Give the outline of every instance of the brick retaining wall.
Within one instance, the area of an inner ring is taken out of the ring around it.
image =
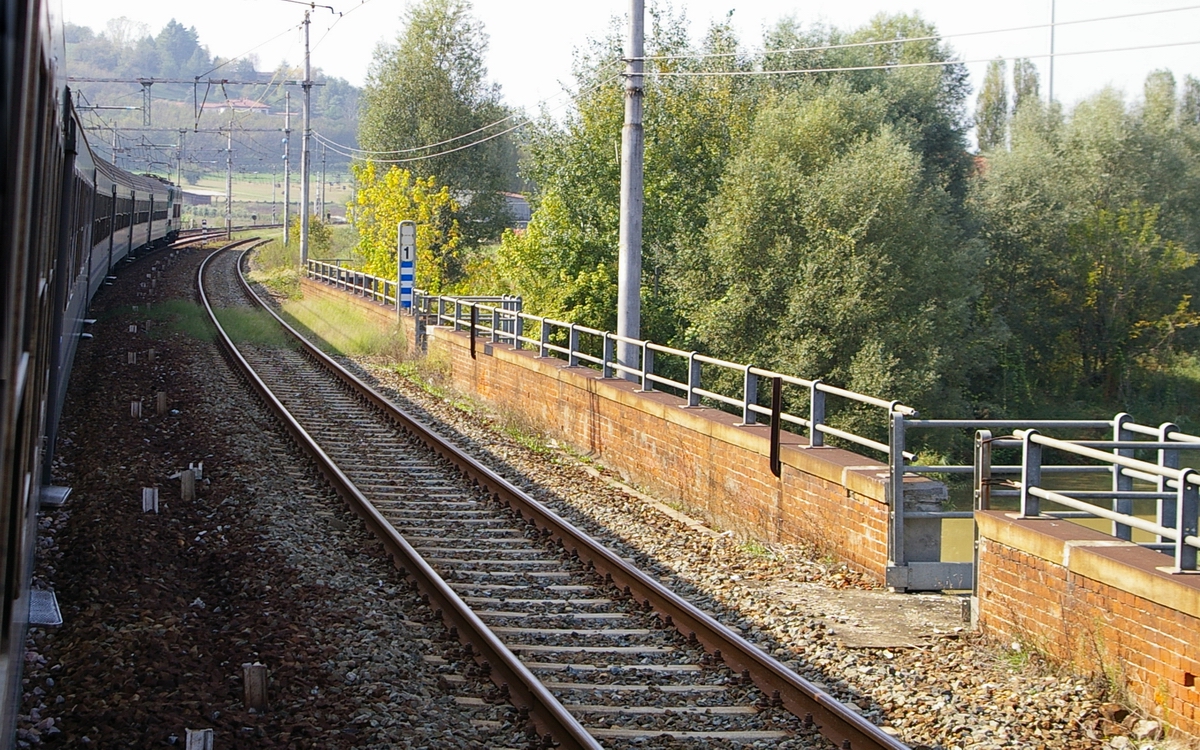
[[[888,563],[888,468],[884,462],[832,447],[810,448],[806,439],[785,431],[781,454],[782,476],[776,479],[770,471],[768,426],[740,426],[740,418],[712,408],[687,408],[684,400],[662,392],[642,393],[629,381],[601,377],[597,370],[566,366],[562,360],[536,357],[535,352],[477,341],[477,359],[471,360],[467,334],[435,326],[428,331],[427,347],[431,353],[444,355],[449,362],[454,386],[508,412],[516,413],[547,434],[564,441],[620,473],[628,481],[707,518],[719,526],[752,538],[782,542],[809,542],[883,583]],[[363,309],[382,322],[395,322],[394,309],[305,278],[304,293],[334,298]],[[940,484],[911,476],[905,486],[918,494]],[[401,320],[410,350],[416,343],[414,319],[404,315]]]
[[[1173,564],[1170,557],[1066,521],[1047,519],[1021,519],[995,510],[976,513],[979,530],[977,621],[989,636],[1019,642],[1071,667],[1077,673],[1101,675],[1121,688],[1143,711],[1164,721],[1178,737],[1200,741],[1200,574],[1171,575],[1160,568]]]
[[[721,527],[767,541],[813,543],[882,582],[886,571],[888,518],[886,465],[857,454],[830,447],[810,448],[804,438],[784,432],[781,479],[770,472],[768,427],[739,425],[739,418],[711,408],[685,408],[686,401],[663,392],[639,393],[636,385],[583,367],[567,367],[563,361],[477,341],[477,359],[470,359],[468,335],[443,328],[430,328],[429,349],[449,356],[455,387],[522,416],[546,432],[588,454],[659,497],[701,513]],[[930,483],[913,477],[914,484]]]

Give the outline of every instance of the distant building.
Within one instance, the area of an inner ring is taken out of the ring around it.
[[[531,219],[531,208],[526,198],[520,194],[512,193],[503,193],[506,203],[507,209],[511,217],[513,226],[516,228],[522,229],[526,227]]]
[[[248,112],[260,114],[270,114],[270,109],[268,105],[258,101],[246,99],[234,99],[223,102],[214,102],[204,104],[202,108],[206,111],[224,112],[227,110],[231,110],[235,112]]]
[[[223,198],[225,194],[209,191],[189,190],[185,189],[183,192],[183,205],[212,205],[214,198]]]

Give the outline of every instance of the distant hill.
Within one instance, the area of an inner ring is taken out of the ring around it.
[[[234,126],[233,145],[234,168],[239,172],[282,173],[282,145],[286,92],[291,92],[291,167],[299,170],[302,88],[283,84],[303,77],[302,67],[258,70],[255,55],[232,61],[212,55],[195,30],[172,20],[155,35],[143,24],[123,18],[109,22],[102,32],[68,23],[65,27],[67,76],[82,79],[201,79],[198,85],[160,83],[151,85],[150,130],[144,128],[143,87],[137,83],[106,83],[78,81],[71,84],[93,149],[128,169],[174,174],[180,155],[185,179],[225,168],[226,134],[194,132]],[[318,67],[313,74],[313,129],[335,142],[356,146],[359,89],[340,78],[325,76]],[[329,170],[344,172],[349,160],[329,150],[326,157]],[[211,78],[253,83],[242,85],[208,85]],[[314,163],[319,169],[321,149],[314,139]]]

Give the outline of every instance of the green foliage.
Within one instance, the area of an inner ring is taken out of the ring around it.
[[[208,341],[214,336],[214,330],[205,310],[196,303],[180,299],[170,299],[153,305],[145,313],[148,318],[159,323],[166,323],[161,327],[153,327],[150,332],[151,338],[161,338],[163,330],[180,332],[199,340]]]
[[[1177,243],[1162,240],[1156,229],[1159,210],[1135,204],[1115,210],[1097,208],[1068,230],[1068,253],[1063,273],[1053,280],[1055,295],[1065,310],[1074,310],[1071,335],[1060,343],[1077,363],[1084,383],[1103,386],[1105,397],[1116,398],[1122,386],[1128,387],[1132,368],[1139,359],[1165,350],[1181,328],[1194,327],[1200,318],[1190,307],[1190,280],[1181,272],[1195,265],[1195,256],[1184,251]]]
[[[310,258],[315,260],[332,258],[332,233],[329,227],[314,214],[309,216],[309,241],[308,254]],[[289,244],[299,252],[301,232],[301,217],[295,216],[288,230],[289,238]]]
[[[295,344],[287,333],[267,311],[256,308],[227,307],[214,309],[219,323],[235,345],[245,343],[276,348],[291,348]]]
[[[396,278],[398,269],[396,252],[399,221],[410,220],[417,223],[416,286],[433,294],[447,293],[463,274],[464,250],[458,221],[454,216],[458,207],[446,186],[439,187],[433,177],[416,177],[410,172],[394,166],[381,175],[373,162],[353,167],[358,186],[355,202],[351,206],[359,236],[358,253],[365,259],[365,271],[386,278]]]
[[[381,45],[376,51],[363,95],[359,139],[365,149],[395,153],[401,157],[431,157],[413,161],[411,168],[421,177],[433,179],[434,184],[448,186],[458,198],[468,241],[497,237],[509,221],[501,192],[517,187],[515,143],[505,134],[467,149],[454,148],[499,132],[503,125],[462,138],[512,114],[501,103],[498,87],[487,82],[484,61],[488,39],[480,22],[472,16],[470,0],[423,0],[407,9],[404,28],[394,45]]]
[[[888,105],[881,92],[853,93],[841,84],[813,97],[793,94],[759,111],[751,137],[732,162],[711,209],[710,239],[698,248],[689,272],[680,280],[694,337],[705,350],[721,356],[790,372],[813,373],[860,392],[894,395],[918,406],[937,402],[940,414],[955,411],[973,339],[970,309],[979,248],[964,238],[954,222],[953,200],[945,191],[925,184],[923,161],[888,120]]]
[[[405,356],[404,333],[400,324],[383,324],[376,318],[346,303],[318,296],[292,298],[283,302],[280,312],[283,318],[308,338],[320,342],[323,349],[330,354],[358,357],[383,356],[395,359]]]
[[[1080,103],[1066,118],[1034,101],[1020,107],[1012,121],[1012,150],[994,152],[973,196],[983,236],[989,247],[981,309],[1009,334],[993,343],[999,366],[978,382],[980,395],[1002,411],[1025,410],[1047,403],[1057,406],[1076,398],[1105,400],[1120,409],[1135,398],[1134,387],[1196,343],[1191,297],[1196,284],[1195,254],[1200,250],[1198,145],[1193,126],[1178,116],[1172,76],[1157,71],[1149,76],[1143,105],[1130,108],[1117,93],[1107,89]]]
[[[1005,145],[1008,115],[1008,101],[1005,76],[1005,62],[1001,60],[993,60],[989,64],[978,99],[975,120],[980,151],[988,151]]]
[[[1013,95],[1012,112],[1016,113],[1026,102],[1040,102],[1040,83],[1038,69],[1028,58],[1021,58],[1014,61],[1013,74]]]

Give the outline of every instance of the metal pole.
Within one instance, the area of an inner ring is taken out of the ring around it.
[[[272,219],[271,223],[274,224],[277,222],[277,185],[278,187],[277,178],[277,171],[273,169],[272,178]]]
[[[227,135],[227,170],[226,193],[226,210],[225,219],[226,235],[227,239],[231,239],[232,225],[232,140],[233,118],[232,109],[231,107],[230,129]]]
[[[310,11],[305,11],[305,77],[302,84],[304,95],[302,152],[301,159],[302,183],[301,187],[302,197],[300,245],[301,266],[305,265],[308,259],[309,245],[310,186],[309,184],[311,155],[309,141],[311,133],[311,74],[309,40]]]
[[[291,215],[290,190],[290,91],[286,91],[285,96],[285,137],[283,141],[284,149],[284,196],[285,200],[284,213],[284,224],[283,243],[285,247],[289,244],[290,219]]]
[[[326,158],[327,156],[326,147],[322,144],[322,157],[319,196],[319,208],[318,217],[321,222],[325,221],[326,213],[325,205],[326,191]]]
[[[625,52],[626,60],[625,118],[622,135],[617,334],[632,339],[640,339],[640,300],[642,223],[644,196],[643,183],[644,132],[642,122],[643,102],[644,0],[630,0],[629,32]],[[618,345],[618,361],[627,367],[636,369],[639,346],[622,340]],[[635,375],[622,371],[622,377],[633,380]]]
[[[1050,35],[1050,50],[1049,65],[1048,88],[1048,105],[1053,103],[1054,99],[1055,34],[1056,28],[1056,0],[1051,0]]]

